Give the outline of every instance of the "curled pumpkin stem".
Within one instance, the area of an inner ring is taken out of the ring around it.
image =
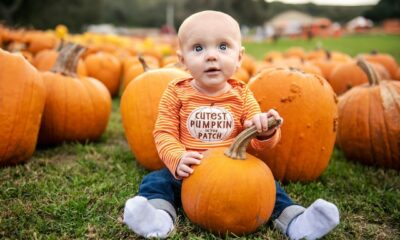
[[[50,71],[62,74],[66,76],[76,76],[77,65],[81,54],[87,49],[83,46],[78,44],[72,43],[65,43],[61,50],[60,51],[55,64]]]
[[[141,54],[140,56],[139,54],[138,58],[140,62],[141,63],[143,68],[145,72],[149,70],[150,68]]]
[[[357,65],[364,71],[368,78],[369,83],[371,86],[374,85],[379,85],[380,79],[377,74],[375,70],[372,67],[365,59],[361,58],[360,57],[357,61]]]
[[[255,126],[253,126],[243,131],[236,137],[234,141],[225,153],[225,155],[233,159],[246,159],[246,151],[248,144],[252,138],[253,138],[257,135],[257,131]],[[281,120],[276,120],[276,119],[272,117],[268,119],[268,128],[273,128],[277,126],[281,123]]]
[[[75,44],[72,49],[71,53],[69,55],[69,60],[68,71],[69,71],[71,75],[77,75],[77,68],[80,57],[86,50],[86,47],[85,47],[81,45]]]

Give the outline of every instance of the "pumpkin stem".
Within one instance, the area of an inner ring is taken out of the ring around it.
[[[239,134],[229,148],[226,150],[225,155],[233,159],[246,159],[246,152],[247,146],[251,139],[257,135],[257,131],[255,126],[249,127],[251,128],[246,129]],[[280,124],[280,120],[276,120],[276,119],[272,117],[268,119],[268,128],[272,128]]]
[[[70,51],[73,44],[71,43],[65,43],[62,48],[59,52],[59,54],[55,63],[51,69],[50,71],[56,73],[60,73],[64,75],[67,75],[67,73],[65,69],[66,64],[67,66],[68,60],[68,56]]]
[[[64,75],[67,76],[71,76],[75,77],[76,75],[77,64],[79,60],[80,55],[82,54],[85,49],[86,48],[82,46],[77,44],[71,43],[66,43],[60,51],[55,64],[50,71],[55,73],[59,73]]]
[[[327,50],[325,50],[326,58],[327,60],[331,60],[332,56],[331,51]]]
[[[150,68],[141,54],[140,56],[139,54],[138,58],[140,62],[141,63],[143,68],[145,72],[149,70],[150,70]]]
[[[77,44],[73,46],[70,56],[70,60],[68,68],[70,72],[72,75],[76,75],[77,71],[77,67],[80,59],[80,56],[86,51],[86,47]]]
[[[365,72],[368,78],[369,83],[371,86],[374,85],[379,85],[380,80],[376,72],[366,60],[362,58],[359,58],[357,61],[357,65]]]
[[[59,52],[61,51],[64,46],[65,42],[66,43],[64,39],[61,39],[58,44],[56,48],[56,51]]]
[[[378,53],[379,52],[375,49],[371,50],[370,54],[373,55],[377,55]]]

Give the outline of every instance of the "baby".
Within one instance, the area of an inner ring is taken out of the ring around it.
[[[201,164],[202,153],[208,149],[221,146],[228,147],[242,130],[255,125],[259,135],[251,141],[252,146],[258,149],[273,148],[280,139],[281,134],[280,125],[268,129],[268,118],[272,117],[283,121],[278,112],[272,109],[263,114],[252,93],[244,83],[230,78],[240,66],[244,50],[242,46],[239,24],[227,14],[215,11],[204,11],[192,15],[183,22],[178,33],[180,47],[177,53],[181,63],[188,69],[192,77],[172,81],[162,96],[159,107],[159,113],[154,132],[154,137],[159,156],[167,167],[151,173],[145,176],[140,186],[138,195],[128,200],[125,205],[124,222],[137,234],[147,238],[153,237],[166,238],[174,228],[176,217],[176,208],[181,206],[180,198],[182,179],[190,176],[194,170],[191,166]],[[332,203],[319,199],[306,209],[294,203],[288,196],[280,185],[276,181],[276,203],[271,217],[276,227],[291,239],[314,239],[322,237],[332,230],[339,222],[339,213],[337,207]]]

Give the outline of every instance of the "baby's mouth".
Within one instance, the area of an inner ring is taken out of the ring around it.
[[[204,71],[207,73],[211,73],[218,72],[220,71],[220,69],[215,67],[210,67],[212,68],[208,68]]]

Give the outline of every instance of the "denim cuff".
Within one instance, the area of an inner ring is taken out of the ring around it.
[[[294,219],[305,211],[305,208],[301,206],[297,205],[292,205],[290,206],[285,208],[277,219],[275,219],[273,223],[274,223],[275,228],[277,228],[283,233],[287,236],[287,233],[288,227],[292,220]]]
[[[176,211],[173,205],[169,202],[163,199],[152,199],[148,201],[151,205],[157,209],[163,210],[167,212],[171,217],[174,223],[175,223],[177,216]]]

